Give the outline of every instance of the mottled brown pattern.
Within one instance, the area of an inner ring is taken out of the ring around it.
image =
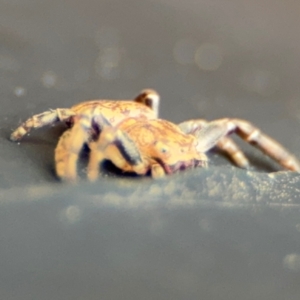
[[[121,123],[118,128],[125,131],[126,133],[134,139],[137,139],[138,144],[147,144],[156,142],[158,140],[164,143],[169,143],[174,142],[180,146],[185,147],[190,146],[193,142],[195,138],[191,135],[187,135],[182,132],[179,127],[172,123],[164,120],[153,120],[150,122],[142,120],[138,120],[131,118],[127,119]]]
[[[154,119],[150,120],[133,118],[129,118],[122,121],[118,126],[104,129],[101,135],[95,145],[91,150],[91,160],[88,167],[88,179],[95,180],[98,176],[98,167],[101,162],[106,159],[110,160],[117,166],[126,172],[134,172],[141,175],[146,174],[150,169],[152,177],[156,178],[171,174],[186,168],[205,166],[207,158],[205,154],[197,151],[196,147],[197,141],[197,137],[191,134],[186,134],[182,132],[178,126],[168,121],[160,119]],[[130,163],[130,158],[122,161],[122,157],[142,157],[142,162],[137,165]],[[122,137],[126,135],[126,141],[131,140],[131,143],[122,143]],[[111,151],[112,144],[119,149]]]

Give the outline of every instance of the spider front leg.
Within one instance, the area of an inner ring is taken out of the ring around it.
[[[94,181],[98,178],[99,172],[99,165],[105,160],[110,160],[115,166],[124,171],[130,172],[134,172],[140,175],[145,174],[148,169],[139,151],[134,142],[127,134],[120,130],[110,126],[104,128],[100,135],[98,141],[90,143],[90,149],[91,149],[88,167],[87,176],[90,181]]]
[[[199,119],[197,120],[191,120],[183,122],[178,125],[183,132],[187,134],[191,134],[195,135],[203,130],[204,139],[208,145],[206,146],[208,150],[215,146],[225,152],[234,163],[238,166],[242,168],[249,168],[249,161],[241,150],[234,141],[230,138],[225,136],[222,130],[215,130],[215,126],[207,126],[210,124],[207,120]],[[215,133],[211,134],[206,131],[209,131],[213,129]]]
[[[165,177],[166,175],[166,173],[163,167],[158,163],[153,163],[151,166],[151,174],[152,178],[158,179],[159,178]]]
[[[84,144],[88,142],[90,137],[90,124],[89,120],[84,118],[80,118],[77,122],[75,122],[73,127],[64,132],[60,138],[55,151],[55,165],[56,173],[59,178],[63,180],[70,181],[75,181],[77,177],[77,163],[79,154]]]
[[[48,125],[50,125],[56,122],[63,121],[68,121],[71,117],[75,115],[75,114],[72,110],[68,109],[64,109],[58,108],[58,109],[46,111],[42,113],[33,116],[27,120],[23,123],[11,134],[10,139],[12,141],[19,141],[24,135],[28,134],[31,129],[34,128],[39,128]]]

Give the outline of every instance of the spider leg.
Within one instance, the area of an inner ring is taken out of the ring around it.
[[[188,134],[192,134],[197,130],[199,130],[204,127],[207,126],[208,122],[207,120],[201,119],[198,119],[194,120],[190,120],[179,123],[178,126],[184,133]]]
[[[158,179],[156,178],[161,178],[165,176],[166,175],[165,171],[162,166],[158,163],[155,163],[151,165],[151,175],[152,177]]]
[[[241,150],[234,141],[230,138],[226,136],[221,137],[217,142],[214,139],[214,135],[213,138],[213,142],[212,140],[213,145],[208,148],[211,149],[214,145],[221,150],[225,152],[236,165],[243,168],[248,168],[249,166],[249,161]],[[192,120],[183,122],[178,125],[183,132],[187,134],[194,134],[194,135],[202,129],[208,126],[209,122],[205,120],[201,119],[196,119],[198,120]],[[204,137],[205,141],[209,137]]]
[[[90,181],[95,181],[99,174],[99,166],[103,161],[107,159],[112,161],[119,169],[126,171],[132,171],[138,174],[145,174],[147,171],[144,163],[140,153],[134,142],[130,138],[128,135],[120,130],[113,127],[105,127],[101,133],[98,140],[90,144],[91,149],[89,162],[88,167],[87,176]]]
[[[144,104],[146,106],[150,108],[155,112],[156,118],[158,118],[159,113],[159,109],[160,97],[158,93],[154,90],[150,89],[145,89],[140,92],[134,100],[135,102]]]
[[[73,128],[69,128],[71,129],[66,130],[61,136],[55,149],[55,156],[54,154],[55,161],[55,165],[56,175],[61,179],[67,178],[66,177],[66,164],[68,160],[68,154],[69,156],[68,149],[68,143],[70,140],[71,132]]]
[[[94,181],[98,178],[99,174],[99,164],[100,164],[106,159],[104,151],[100,151],[102,150],[98,148],[97,142],[93,142],[89,144],[90,152],[88,165],[87,170],[87,176],[90,181]]]
[[[87,118],[82,117],[76,122],[75,122],[73,127],[64,132],[60,138],[55,151],[55,167],[57,176],[61,179],[68,181],[75,181],[77,176],[77,163],[79,154],[84,144],[88,142],[90,137],[90,125]]]
[[[72,110],[68,109],[64,109],[58,108],[59,109],[45,111],[45,112],[35,115],[28,119],[23,123],[11,134],[10,139],[12,141],[18,141],[25,135],[33,128],[38,128],[55,123],[61,121],[67,121],[71,117],[75,115],[75,114]]]
[[[207,123],[209,124],[205,127],[194,133],[199,138],[199,143],[198,145],[199,149],[206,151],[212,147],[216,144],[225,136],[234,132],[247,142],[256,147],[262,151],[276,161],[282,166],[288,170],[300,172],[300,162],[287,150],[280,144],[276,141],[270,137],[261,132],[259,129],[249,122],[244,120],[238,119],[220,119]]]
[[[294,171],[300,172],[300,162],[286,149],[279,143],[267,135],[261,132],[259,129],[249,122],[244,120],[238,119],[228,119],[227,122],[227,129],[233,128],[228,132],[235,132],[243,139],[247,142],[256,147],[272,158],[285,168],[289,170]],[[224,121],[220,120],[220,122],[226,122],[226,120]]]
[[[249,162],[249,161],[241,150],[237,145],[231,138],[224,136],[218,141],[216,146],[225,152],[234,163],[238,166],[242,168],[249,168],[250,163]]]

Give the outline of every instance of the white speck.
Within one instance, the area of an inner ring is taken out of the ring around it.
[[[41,80],[43,85],[47,88],[49,88],[54,87],[57,82],[57,75],[52,71],[47,71],[43,73]]]
[[[18,97],[20,97],[26,95],[26,89],[23,87],[19,86],[14,89],[14,94]]]
[[[80,220],[81,218],[81,211],[79,207],[74,205],[70,205],[64,210],[63,214],[66,219],[69,223],[74,223]]]
[[[300,254],[294,253],[287,255],[284,258],[283,263],[284,267],[285,267],[290,270],[296,272],[300,271]]]
[[[223,59],[222,51],[221,50],[219,46],[214,44],[208,43],[203,43],[197,50],[195,56],[195,61],[199,68],[206,71],[212,71],[216,70],[221,66]]]
[[[183,65],[193,64],[194,62],[195,56],[198,46],[197,42],[193,40],[188,38],[184,38],[177,41],[174,47],[173,51],[174,59],[179,63]]]

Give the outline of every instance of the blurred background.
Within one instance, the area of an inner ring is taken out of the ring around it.
[[[300,60],[299,17],[300,5],[297,1],[261,0],[212,0],[143,0],[85,0],[0,0],[0,168],[0,216],[0,299],[176,299],[299,299],[300,260],[299,221],[299,175],[287,172],[268,173],[282,169],[269,159],[244,143],[239,143],[250,158],[254,168],[248,171],[238,169],[224,156],[216,152],[210,153],[210,169],[185,172],[160,181],[107,177],[92,185],[82,181],[72,188],[57,181],[53,169],[53,152],[59,136],[65,128],[63,124],[34,131],[19,144],[10,142],[8,138],[13,129],[30,116],[52,108],[69,107],[84,100],[104,98],[123,99],[135,97],[142,88],[154,88],[162,95],[160,116],[176,123],[193,118],[213,119],[227,117],[236,117],[249,120],[300,158],[300,85]],[[78,169],[84,179],[86,157]]]

